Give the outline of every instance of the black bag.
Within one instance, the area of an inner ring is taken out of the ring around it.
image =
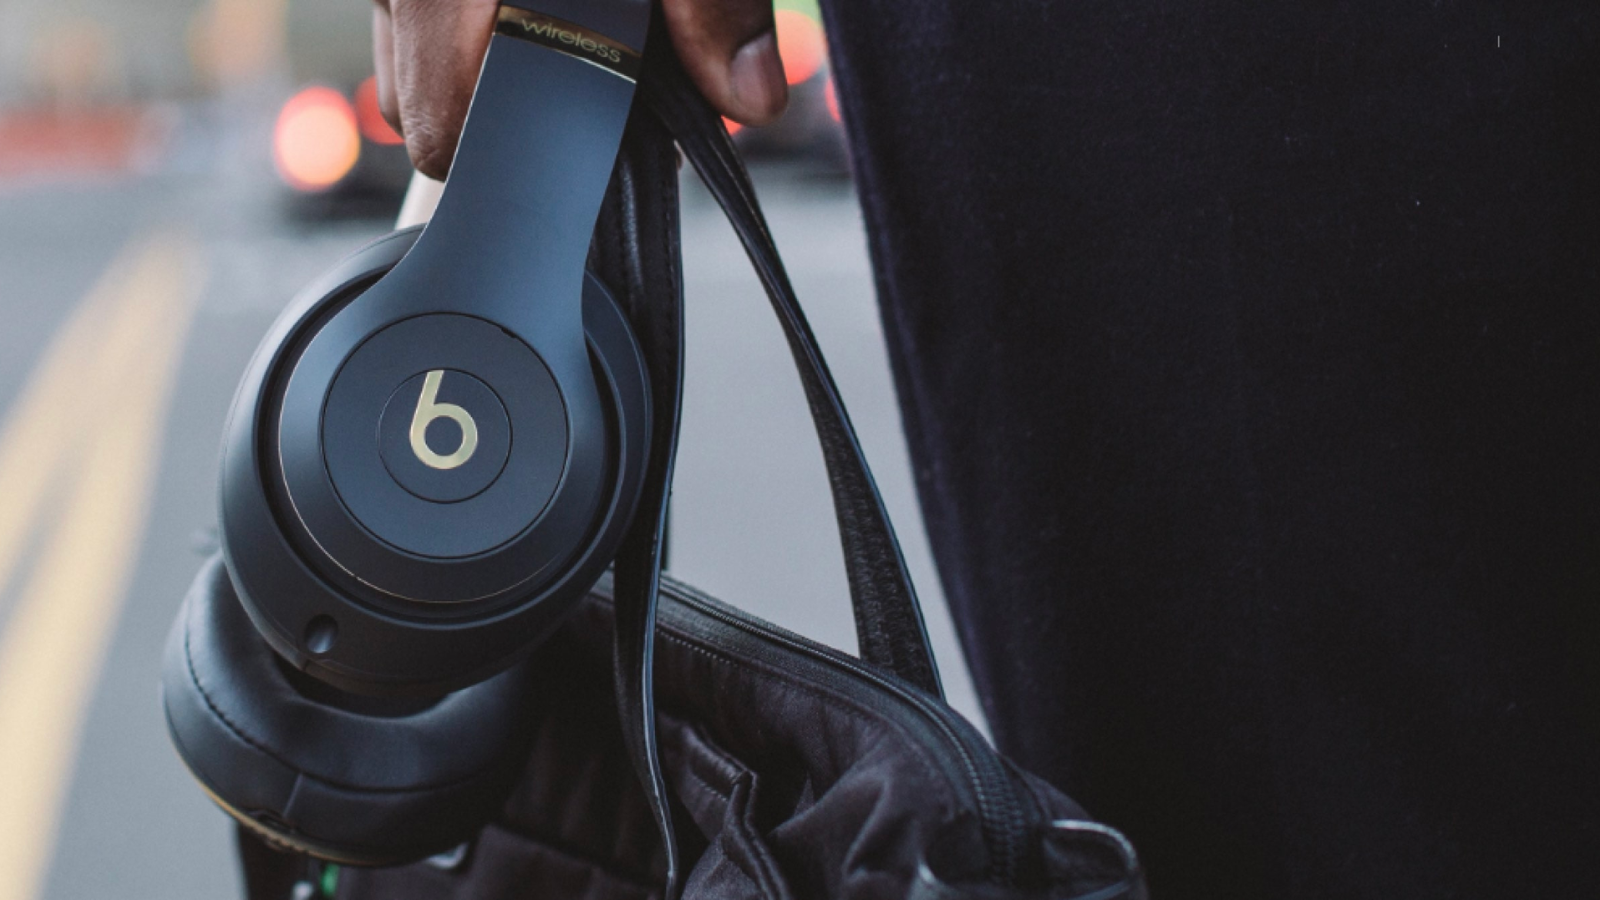
[[[241,853],[252,898],[538,898],[542,900],[639,900],[680,895],[692,898],[1071,898],[1075,900],[1138,900],[1146,895],[1133,848],[1117,831],[1089,820],[1074,801],[1000,757],[973,727],[943,703],[916,599],[893,532],[839,397],[774,249],[742,165],[718,118],[686,79],[664,40],[655,42],[595,238],[592,263],[620,293],[650,363],[657,423],[646,497],[614,571],[563,629],[537,650],[529,673],[535,698],[527,713],[528,764],[499,818],[459,853],[400,868],[338,870],[278,853],[241,831]],[[765,285],[791,345],[823,447],[842,538],[863,660],[858,660],[749,616],[660,575],[666,504],[677,437],[682,351],[676,138],[733,223]]]

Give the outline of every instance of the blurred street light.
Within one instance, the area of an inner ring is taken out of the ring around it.
[[[123,77],[120,51],[107,28],[92,18],[74,17],[59,22],[39,33],[33,42],[30,63],[30,78],[35,96],[55,106],[82,106],[111,99],[121,92]]]
[[[788,84],[792,86],[806,82],[821,68],[826,58],[826,43],[821,24],[816,18],[794,9],[778,9],[775,14],[776,37]]]
[[[360,156],[361,137],[354,108],[337,90],[323,86],[311,86],[300,91],[285,104],[278,117],[274,134],[274,157],[279,173],[293,188],[310,191],[324,189],[337,183],[354,167]]]
[[[190,22],[188,36],[190,60],[199,83],[215,89],[224,90],[249,84],[267,75],[283,57],[286,7],[286,0],[212,0],[197,10]]]

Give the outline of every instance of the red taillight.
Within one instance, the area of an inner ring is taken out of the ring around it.
[[[739,123],[726,117],[722,117],[722,121],[729,135],[737,134],[743,126]]]
[[[830,77],[825,86],[824,93],[824,98],[827,109],[829,113],[836,123],[841,121],[841,115],[835,81]]]
[[[383,116],[379,102],[375,77],[369,76],[357,87],[354,106],[360,133],[369,140],[382,145],[397,145],[403,143],[403,138],[394,130]]]
[[[285,103],[278,117],[274,134],[274,158],[279,173],[290,186],[303,191],[323,190],[338,182],[353,168],[360,155],[360,139],[355,111],[342,94],[330,88],[315,86],[302,90]]]
[[[818,72],[826,57],[826,42],[822,28],[816,20],[802,12],[794,10],[778,10],[775,14],[776,36],[788,83],[792,86],[805,82]]]

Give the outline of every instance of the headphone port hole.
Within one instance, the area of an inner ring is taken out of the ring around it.
[[[330,616],[320,615],[313,618],[307,625],[304,635],[304,645],[309,652],[319,656],[327,654],[333,647],[337,638],[338,630],[337,624]]]

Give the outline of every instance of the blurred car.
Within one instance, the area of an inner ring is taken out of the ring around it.
[[[279,107],[272,133],[272,158],[283,189],[286,210],[294,217],[311,219],[362,216],[392,217],[398,210],[413,170],[401,138],[385,121],[379,109],[371,59],[371,12],[367,4],[313,0],[291,0],[287,7],[285,51],[290,78],[298,87]]]
[[[402,141],[379,112],[374,81],[370,75],[348,93],[321,83],[305,86],[288,99],[279,110],[272,137],[274,166],[286,190],[289,212],[301,217],[392,216],[398,209],[413,170]]]
[[[762,127],[742,127],[732,121],[724,120],[739,147],[752,159],[778,158],[813,164],[827,171],[847,172],[847,155],[834,81],[827,60],[827,42],[816,0],[780,0],[775,5],[776,35],[790,91],[789,107],[777,121]]]

